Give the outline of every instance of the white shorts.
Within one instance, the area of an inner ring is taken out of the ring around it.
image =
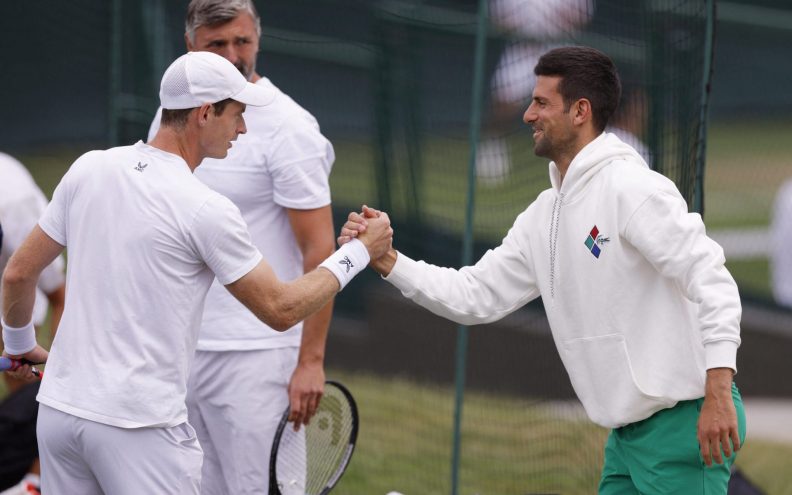
[[[288,385],[297,363],[299,349],[295,347],[244,351],[197,351],[188,381],[187,402],[189,421],[195,428],[204,453],[201,494],[205,495],[226,494],[268,494],[270,452],[275,431],[284,411],[288,405]]]
[[[202,452],[192,427],[186,423],[172,427],[132,428],[120,428],[80,418],[41,404],[38,412],[37,433],[41,471],[42,492],[51,495],[100,495],[104,494],[121,495],[162,494],[197,495],[200,491]]]

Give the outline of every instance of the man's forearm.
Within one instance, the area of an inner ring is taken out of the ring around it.
[[[37,225],[10,259],[3,274],[2,286],[3,290],[2,315],[5,321],[12,327],[20,327],[26,325],[31,321],[35,297],[36,284],[42,271],[63,251],[64,247],[53,240]]]
[[[17,277],[14,273],[10,273],[7,269],[2,282],[2,312],[3,320],[9,325],[16,327],[21,327],[27,324],[31,321],[33,308],[35,300],[36,279],[31,277]]]
[[[3,348],[8,354],[14,356],[19,356],[30,351],[36,347],[36,337],[32,321],[32,313],[35,296],[36,279],[27,275],[23,270],[17,270],[11,262],[4,275],[2,283],[3,297],[2,332]]]
[[[311,363],[323,365],[327,335],[332,315],[334,300],[330,300],[323,308],[304,320],[298,365]],[[315,269],[334,251],[332,235],[328,236],[321,236],[317,233],[313,233],[316,237],[307,242],[300,243],[303,256],[303,269],[306,274]],[[332,219],[321,227],[327,227],[328,232],[332,232]]]
[[[299,364],[316,364],[323,365],[329,325],[332,317],[333,301],[331,301],[319,311],[305,320],[303,324],[302,337],[299,355]]]
[[[333,298],[340,288],[340,283],[332,272],[323,268],[315,270],[289,283],[279,281],[271,267],[263,259],[255,268],[238,280],[225,286],[230,292],[263,322],[278,331],[285,331],[322,308]]]

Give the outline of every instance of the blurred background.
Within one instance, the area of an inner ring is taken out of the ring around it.
[[[792,44],[792,6],[785,0],[724,1],[644,0],[457,0],[272,0],[256,2],[264,27],[257,69],[318,118],[323,133],[333,142],[337,157],[331,176],[336,227],[363,203],[389,211],[395,223],[395,246],[416,259],[457,267],[476,260],[485,250],[497,246],[518,214],[549,184],[546,160],[533,157],[531,133],[521,120],[533,87],[533,67],[539,54],[557,45],[586,44],[603,50],[615,59],[625,84],[622,106],[610,129],[635,146],[653,168],[674,179],[693,210],[703,213],[709,234],[724,246],[728,266],[740,286],[744,309],[737,379],[748,410],[748,440],[737,462],[741,473],[766,494],[792,493],[792,366],[792,296],[783,292],[784,275],[774,275],[774,267],[792,264],[792,238],[781,237],[792,223],[792,203],[781,192],[792,177],[792,71],[786,54]],[[372,273],[364,273],[338,297],[327,353],[328,376],[344,381],[359,399],[362,422],[357,452],[337,492],[351,494],[467,494],[592,493],[597,489],[605,431],[591,425],[578,405],[558,356],[539,300],[495,324],[462,329],[411,304]],[[87,150],[129,144],[144,138],[158,105],[158,84],[163,71],[182,51],[186,0],[33,0],[0,6],[0,95],[0,150],[22,160],[48,196],[73,161]]]

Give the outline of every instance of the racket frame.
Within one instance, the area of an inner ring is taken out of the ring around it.
[[[345,397],[350,407],[352,418],[352,427],[342,460],[339,466],[330,478],[325,486],[317,495],[327,495],[338,482],[348,466],[355,448],[358,433],[359,423],[359,418],[357,405],[351,393],[344,385],[337,381],[331,380],[327,380],[324,385],[337,388]],[[269,495],[283,495],[278,485],[276,468],[278,451],[282,435],[289,423],[290,406],[287,406],[278,425],[274,438],[270,455],[269,472]]]

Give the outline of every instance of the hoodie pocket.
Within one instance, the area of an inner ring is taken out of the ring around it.
[[[645,419],[657,411],[674,405],[676,401],[647,394],[636,381],[624,336],[619,333],[600,336],[568,340],[563,343],[564,358],[573,387],[592,421],[605,427],[614,428]]]

